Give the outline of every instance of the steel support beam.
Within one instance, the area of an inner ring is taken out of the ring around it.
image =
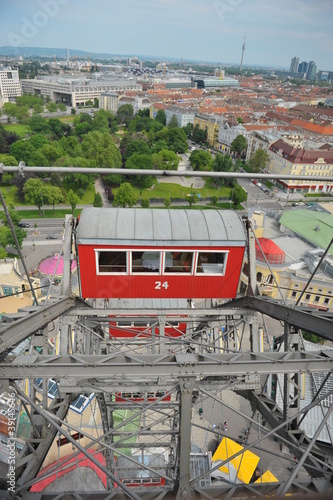
[[[180,424],[178,446],[178,469],[179,473],[177,478],[178,486],[176,498],[179,499],[184,497],[189,498],[191,497],[191,492],[189,487],[190,479],[190,463],[191,441],[191,427],[190,423],[192,420],[192,394],[195,383],[195,376],[181,378],[179,379],[180,393]]]
[[[67,297],[57,301],[56,303],[45,307],[41,307],[38,311],[27,315],[26,317],[14,322],[8,327],[4,329],[0,332],[0,359],[4,359],[11,350],[27,338],[41,329],[45,328],[50,323],[62,315],[68,312],[73,308],[83,304],[87,307],[90,307],[80,299],[73,297]]]
[[[40,377],[61,378],[76,384],[75,379],[90,379],[94,374],[94,380],[103,379],[106,384],[111,381],[114,386],[120,387],[129,382],[147,381],[158,380],[165,376],[168,382],[190,374],[200,380],[205,377],[229,377],[242,375],[262,375],[283,373],[308,372],[325,372],[333,370],[333,353],[329,351],[320,352],[287,352],[249,353],[232,353],[199,355],[191,354],[170,355],[164,357],[149,355],[136,356],[132,358],[125,355],[57,355],[53,356],[35,355],[19,355],[15,358],[0,363],[0,380],[15,380]]]
[[[297,328],[305,329],[327,340],[333,341],[333,320],[320,317],[301,310],[292,309],[283,305],[260,298],[248,296],[233,301],[232,304],[235,309],[239,308],[244,309],[249,309],[257,311],[276,319],[286,322]],[[229,302],[225,306],[228,310],[231,307]],[[225,305],[221,305],[218,309],[223,310]]]

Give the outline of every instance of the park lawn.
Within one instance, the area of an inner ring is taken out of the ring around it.
[[[2,184],[1,186],[1,190],[6,204],[9,209],[10,205],[17,206],[22,203],[19,199],[17,195],[17,187],[15,186],[10,185],[6,184],[6,185]]]
[[[55,209],[54,213],[52,209],[44,210],[45,214],[45,218],[64,218],[66,214],[71,214],[72,212],[71,207],[60,209]],[[17,212],[21,217],[21,219],[39,219],[37,218],[44,219],[43,210],[41,210],[41,215],[36,207],[36,210],[16,210],[16,214]],[[80,214],[82,209],[74,209],[74,216],[76,217]]]
[[[67,123],[73,123],[74,121],[74,117],[77,115],[72,115],[68,116],[61,116],[57,118],[62,122]]]
[[[18,124],[14,123],[12,124],[5,124],[3,125],[5,130],[9,132],[13,132],[20,136],[21,137],[25,137],[30,131],[28,126],[23,124]]]
[[[214,196],[229,198],[232,190],[228,187],[223,187],[219,189],[211,187],[211,179],[207,180],[203,188],[196,188],[186,187],[173,183],[158,183],[155,177],[153,183],[154,188],[133,188],[137,198],[150,198],[148,199],[157,198],[186,198],[188,194],[195,193],[199,194],[203,198]],[[117,188],[112,188],[113,193],[117,194]]]

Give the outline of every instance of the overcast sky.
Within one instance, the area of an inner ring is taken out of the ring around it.
[[[145,55],[227,63],[240,63],[242,43],[246,32],[246,47],[243,64],[289,67],[291,58],[297,56],[303,61],[315,60],[319,70],[333,70],[333,0],[0,0],[0,46],[8,45],[26,47],[70,48],[72,56],[77,49],[95,52],[132,55]]]

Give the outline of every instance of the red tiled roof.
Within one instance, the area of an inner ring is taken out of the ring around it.
[[[272,144],[269,149],[271,151],[275,153],[280,151],[283,157],[292,163],[300,163],[311,164],[315,162],[322,157],[327,164],[333,164],[333,150],[305,150],[301,148],[296,148],[281,139]]]

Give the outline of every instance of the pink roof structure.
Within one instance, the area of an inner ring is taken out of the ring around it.
[[[64,260],[63,255],[59,257],[59,253],[54,255],[55,256],[49,257],[42,261],[39,265],[39,271],[44,274],[50,275],[51,276],[55,275],[56,276],[62,276],[64,268]],[[77,265],[76,259],[71,264],[71,270],[72,272],[76,269]]]

